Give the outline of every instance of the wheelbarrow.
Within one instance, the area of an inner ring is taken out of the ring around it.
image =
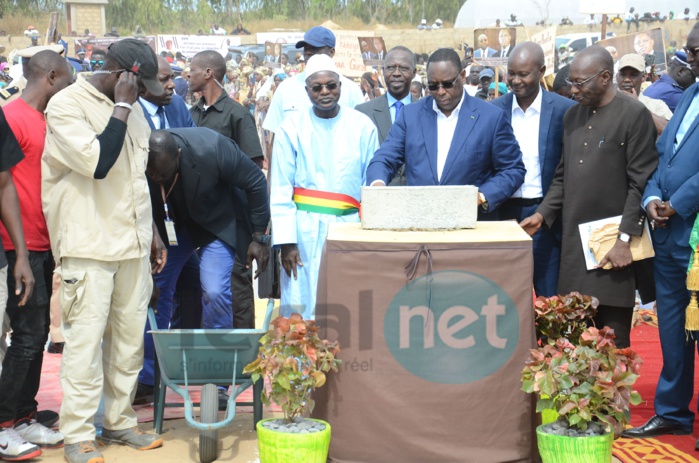
[[[242,373],[243,368],[257,357],[260,338],[267,332],[274,307],[274,300],[270,298],[262,329],[213,329],[163,330],[156,328],[149,330],[153,337],[156,356],[155,381],[154,426],[157,433],[162,433],[164,407],[183,406],[187,423],[199,431],[199,458],[202,463],[214,462],[218,456],[218,430],[230,424],[236,414],[236,398],[249,387],[253,386],[253,402],[242,402],[237,405],[253,406],[254,427],[262,418],[262,404],[260,398],[263,386],[262,380],[253,385],[251,376]],[[218,421],[219,404],[217,386],[233,386],[227,405],[224,420]],[[166,388],[170,388],[183,399],[184,404],[165,404]],[[189,386],[202,385],[200,403],[194,403],[189,394]],[[151,328],[156,327],[155,313],[149,307],[148,316]],[[200,405],[200,421],[195,420],[193,407]]]

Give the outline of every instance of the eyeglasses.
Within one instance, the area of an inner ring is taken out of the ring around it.
[[[691,54],[692,56],[697,57],[699,56],[699,47],[691,48],[689,48],[685,46],[683,49],[687,55]]]
[[[458,74],[457,76],[454,80],[438,83],[432,83],[428,82],[427,85],[428,89],[432,92],[436,92],[441,87],[446,90],[452,89],[455,85],[457,81],[460,77]]]
[[[600,71],[596,74],[590,77],[589,78],[579,82],[573,82],[569,80],[569,78],[565,79],[566,84],[569,85],[574,86],[578,88],[583,88],[585,84],[602,74],[606,70],[601,70],[603,71]]]
[[[397,70],[402,74],[406,74],[410,72],[412,68],[405,66],[389,65],[384,68],[385,70],[388,74],[392,74]]]
[[[320,84],[310,87],[311,91],[315,93],[319,93],[321,92],[323,88],[325,88],[330,91],[334,91],[335,90],[339,87],[339,83],[333,82],[329,82],[331,83],[324,84]]]
[[[92,60],[90,61],[91,65],[100,65],[100,66],[104,65],[104,60]]]

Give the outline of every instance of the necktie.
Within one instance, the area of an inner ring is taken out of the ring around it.
[[[164,129],[166,128],[164,108],[163,106],[159,106],[156,112],[159,118],[159,129]]]
[[[393,105],[395,109],[395,117],[394,122],[397,120],[402,108],[404,105],[405,104],[401,101],[396,101]]]

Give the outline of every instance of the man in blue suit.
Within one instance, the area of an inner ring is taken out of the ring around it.
[[[191,328],[199,328],[201,316],[201,288],[199,268],[199,257],[195,254],[183,254],[178,246],[167,246],[170,258],[164,269],[155,278],[161,297],[156,314],[156,319],[160,328],[174,327]],[[163,87],[163,95],[156,96],[146,91],[139,97],[139,101],[151,130],[170,128],[179,128],[196,127],[183,99],[174,93],[174,76],[171,66],[164,57],[158,57],[158,79]],[[145,334],[144,347],[144,364],[139,376],[137,392],[133,402],[138,405],[152,402],[154,397],[154,345],[150,334]],[[164,242],[168,244],[163,203],[159,187],[148,177],[154,221]],[[145,329],[146,333],[151,329],[148,322]],[[185,311],[178,310],[183,306],[187,306]]]
[[[657,142],[657,149],[660,157],[657,169],[648,182],[643,197],[643,203],[654,226],[653,238],[655,251],[655,275],[658,321],[663,364],[654,400],[655,415],[644,425],[624,431],[623,436],[636,438],[653,437],[664,434],[692,434],[695,413],[688,408],[694,393],[694,365],[696,333],[690,333],[689,338],[685,330],[685,310],[690,298],[686,286],[686,273],[692,250],[689,244],[690,233],[699,209],[699,158],[696,153],[699,142],[699,83],[695,83],[685,91],[671,119]],[[687,60],[694,75],[699,77],[699,23],[696,23],[687,38]],[[696,447],[699,451],[699,440]]]
[[[430,96],[404,107],[392,127],[387,138],[375,154],[367,169],[367,185],[377,186],[388,184],[401,165],[405,165],[406,180],[408,186],[447,185],[476,185],[479,189],[479,220],[497,220],[496,208],[515,193],[524,180],[525,170],[521,153],[510,124],[502,110],[469,95],[464,90],[465,72],[462,68],[458,54],[452,49],[438,49],[430,56],[427,66],[428,87],[431,92]]]
[[[499,208],[500,219],[521,221],[533,214],[548,190],[561,157],[563,130],[563,118],[568,108],[576,103],[540,87],[540,82],[546,71],[544,52],[540,45],[532,42],[524,42],[513,49],[509,55],[507,80],[513,91],[490,102],[505,111],[506,118],[512,125],[521,150],[526,171],[525,179],[520,189]],[[537,295],[549,297],[557,294],[558,275],[561,244],[560,221],[552,229],[542,228],[533,235],[534,267],[534,287]]]

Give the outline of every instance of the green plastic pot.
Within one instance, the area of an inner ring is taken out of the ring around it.
[[[545,433],[541,430],[543,425],[536,429],[537,434],[538,448],[543,463],[610,463],[612,459],[613,434],[611,432],[601,436],[574,437],[562,436]]]
[[[543,409],[541,413],[542,424],[546,424],[551,423],[557,420],[559,416],[556,409]],[[549,396],[542,394],[541,397],[543,400],[549,398]]]
[[[331,427],[327,422],[315,419],[312,421],[321,422],[326,426],[324,430],[315,433],[301,434],[281,432],[265,428],[262,423],[275,420],[273,419],[260,420],[256,427],[257,431],[260,463],[287,463],[296,461],[307,463],[327,463],[331,432]]]

